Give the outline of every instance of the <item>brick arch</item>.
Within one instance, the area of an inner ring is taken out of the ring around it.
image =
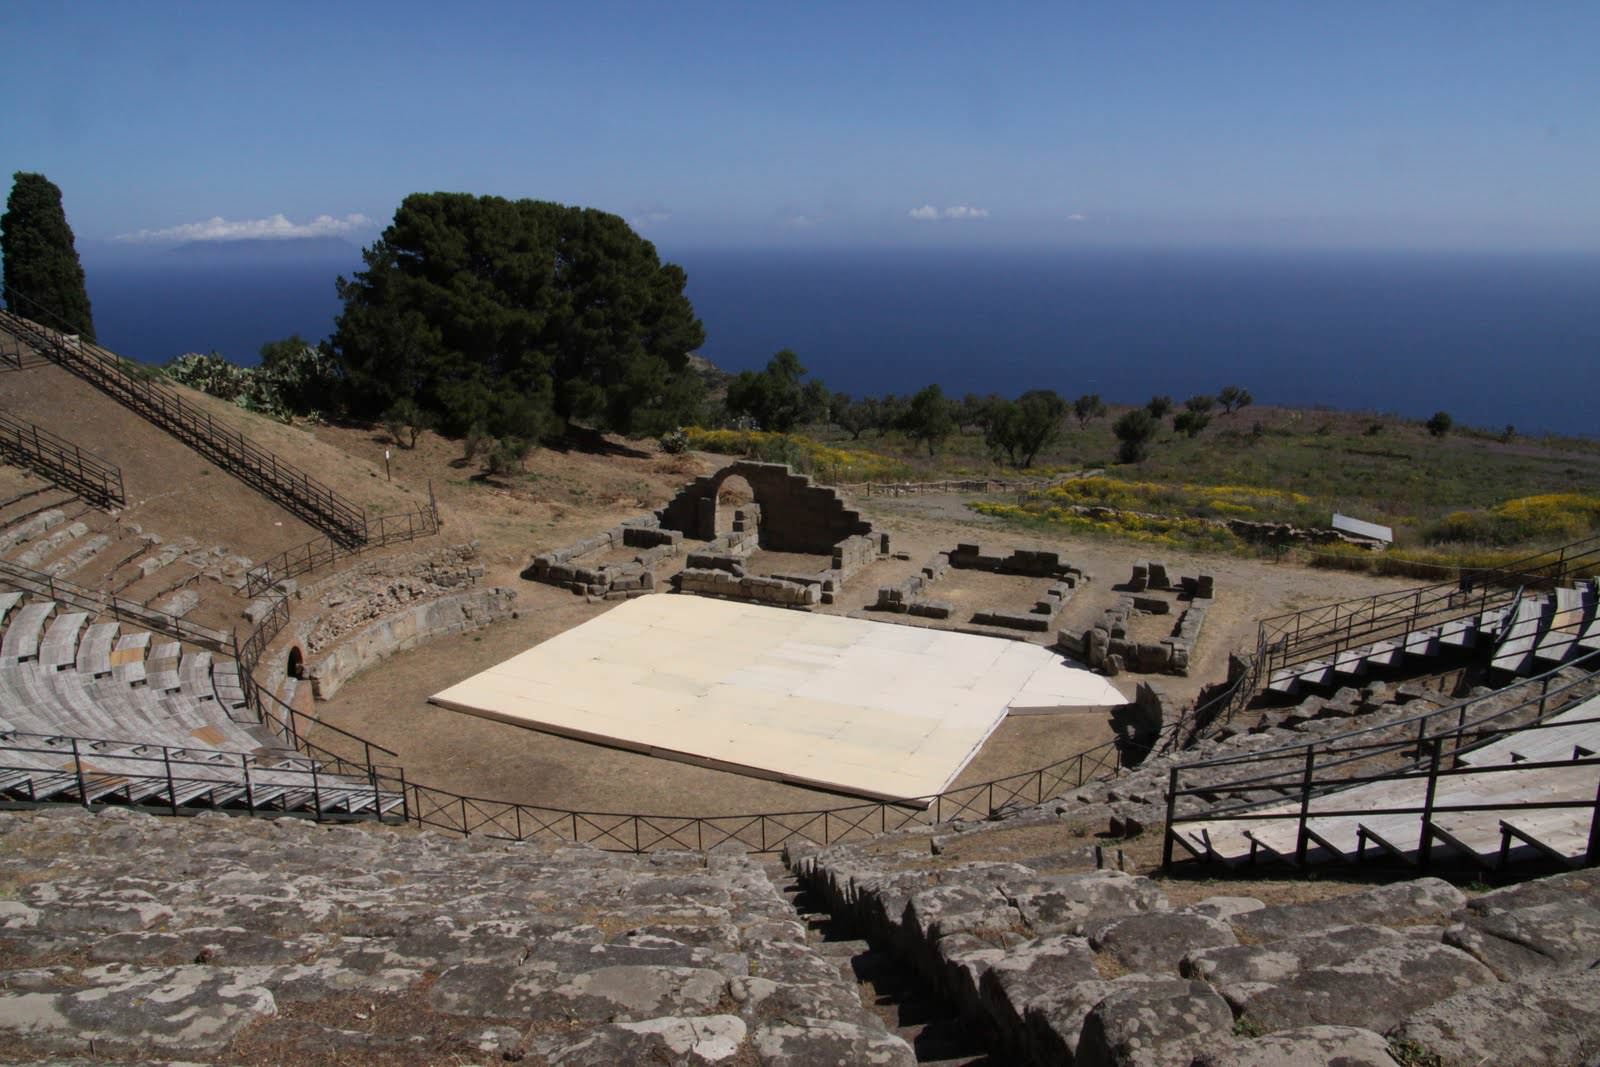
[[[762,514],[759,537],[760,546],[776,551],[829,553],[837,543],[851,536],[871,534],[873,528],[831,488],[814,485],[808,476],[796,474],[786,465],[740,461],[697,479],[681,490],[658,514],[663,528],[680,531],[685,537],[708,541],[715,537],[717,496],[724,481],[737,474],[749,484]]]

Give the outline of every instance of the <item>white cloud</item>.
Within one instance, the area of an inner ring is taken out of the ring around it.
[[[823,220],[822,216],[799,213],[788,215],[785,221],[786,226],[801,229],[807,229],[814,228],[822,224]]]
[[[324,214],[304,223],[293,223],[281,213],[267,218],[248,220],[228,220],[219,216],[203,221],[154,230],[145,229],[117,236],[114,240],[135,243],[149,243],[254,239],[282,239],[344,235],[372,229],[375,223],[363,214],[355,213],[339,218]]]
[[[956,220],[972,220],[989,218],[990,213],[987,208],[959,205],[950,206],[940,209],[930,204],[912,209],[908,214],[912,219],[921,221]]]
[[[628,221],[630,225],[636,229],[665,222],[671,219],[673,213],[663,208],[647,208],[629,217]]]
[[[1088,216],[1082,213],[1075,212],[1067,216],[1067,221],[1074,222],[1082,222],[1087,221]]]

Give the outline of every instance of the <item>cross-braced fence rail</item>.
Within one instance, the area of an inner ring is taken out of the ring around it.
[[[124,506],[126,502],[122,474],[119,468],[82,451],[79,446],[44,429],[0,411],[0,453],[18,465],[28,467],[51,481],[76,493],[94,505],[104,508]]]
[[[1120,749],[1112,741],[1038,769],[904,801],[873,801],[837,807],[766,813],[701,816],[584,811],[474,797],[415,783],[407,785],[407,819],[430,828],[516,840],[538,840],[635,853],[672,849],[703,851],[731,843],[756,852],[773,852],[800,843],[828,844],[863,839],[914,826],[934,825],[957,818],[986,819],[1011,806],[1040,804],[1064,791],[1116,773],[1121,768]]]

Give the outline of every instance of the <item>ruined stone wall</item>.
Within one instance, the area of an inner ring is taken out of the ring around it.
[[[847,505],[834,489],[815,485],[808,476],[794,474],[787,465],[740,461],[688,484],[657,513],[661,528],[680,531],[685,537],[710,541],[716,534],[717,495],[725,479],[738,475],[749,483],[760,510],[760,546],[776,551],[829,554],[839,542],[855,535],[872,535],[872,525]]]
[[[783,578],[747,575],[740,566],[737,573],[726,569],[686,569],[673,579],[679,592],[741,600],[786,607],[810,607],[820,602],[821,582],[814,584]]]
[[[655,515],[626,520],[623,524],[571,545],[539,554],[521,574],[524,579],[557,586],[581,595],[607,599],[624,599],[655,591],[653,567],[662,560],[675,557],[681,550],[682,534],[677,531],[660,529]],[[585,556],[622,547],[635,548],[639,551],[630,562],[617,564],[587,565],[582,562]]]
[[[878,558],[881,542],[879,538],[865,535],[852,535],[832,547],[832,569],[837,572],[841,582],[847,580]]]
[[[310,607],[295,606],[298,638],[308,655],[318,654],[352,632],[380,618],[408,609],[413,604],[472,587],[485,572],[478,560],[477,541],[424,551],[366,558],[337,573],[290,591],[295,599]]]
[[[1078,584],[1090,579],[1081,569],[1060,560],[1058,553],[1041,550],[1017,550],[1007,555],[984,552],[978,545],[962,544],[952,551],[938,553],[914,575],[894,587],[881,587],[873,609],[946,620],[954,611],[949,603],[927,598],[927,589],[946,574],[950,568],[975,569],[998,574],[1012,574],[1056,579],[1043,596],[1025,610],[1011,611],[993,609],[976,612],[971,621],[976,624],[1034,632],[1046,632],[1064,605],[1071,599]]]
[[[1127,592],[1094,625],[1083,631],[1059,630],[1056,646],[1064,652],[1111,676],[1126,670],[1148,673],[1167,673],[1186,676],[1214,590],[1214,578],[1209,575],[1179,578],[1174,585],[1162,563],[1151,561],[1134,564]],[[1136,642],[1128,636],[1128,620],[1135,614],[1168,615],[1172,604],[1163,597],[1147,595],[1150,590],[1168,591],[1178,589],[1190,597],[1189,606],[1180,612],[1170,635],[1158,641]]]

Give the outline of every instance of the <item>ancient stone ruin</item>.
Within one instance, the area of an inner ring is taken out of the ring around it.
[[[677,591],[800,608],[831,602],[849,578],[888,551],[888,536],[877,532],[832,489],[814,485],[808,477],[794,474],[786,465],[740,461],[689,484],[656,515],[662,526],[707,543],[688,556],[684,570],[673,579]],[[773,551],[828,555],[829,566],[812,573],[758,575],[749,573],[745,560],[758,547]],[[729,533],[717,534],[718,493],[733,476],[746,480],[756,500],[737,506]]]
[[[661,529],[656,515],[633,518],[576,544],[539,554],[522,573],[523,578],[568,589],[577,594],[608,600],[625,599],[656,591],[653,569],[660,561],[677,557],[681,549],[682,534],[678,531]],[[622,547],[639,550],[628,561],[608,563],[594,561],[594,557]]]
[[[1186,676],[1214,590],[1214,578],[1210,574],[1170,579],[1165,564],[1153,561],[1134,564],[1129,582],[1119,588],[1125,591],[1094,625],[1082,631],[1059,630],[1056,644],[1063,652],[1113,676],[1125,671]],[[1141,641],[1130,635],[1130,622],[1137,616],[1157,616],[1170,614],[1176,598],[1188,597],[1188,607],[1181,609],[1169,635],[1153,641]],[[1150,590],[1178,595],[1174,598],[1150,595]]]
[[[975,613],[971,621],[976,624],[1045,633],[1080,583],[1091,579],[1081,569],[1061,560],[1058,553],[1046,550],[1015,550],[1006,555],[986,552],[977,545],[962,543],[951,551],[938,553],[914,575],[896,586],[880,588],[874,610],[938,619],[948,619],[954,611],[948,602],[929,599],[925,594],[929,587],[947,575],[950,568],[965,569],[1052,579],[1054,583],[1024,611],[985,610]]]
[[[586,540],[536,556],[522,574],[525,579],[547,583],[593,599],[620,600],[658,591],[655,566],[687,552],[684,569],[671,579],[674,591],[802,608],[831,602],[845,581],[888,551],[888,539],[846,504],[834,489],[814,485],[809,477],[793,473],[787,465],[740,461],[689,483],[668,504],[650,515],[636,517]],[[830,565],[814,573],[773,575],[748,574],[746,559],[758,548],[781,552],[829,555]],[[750,484],[755,500],[734,505],[718,504],[723,484],[736,476]],[[731,529],[718,533],[718,507],[733,507]],[[600,559],[625,548],[638,550],[626,559]]]

